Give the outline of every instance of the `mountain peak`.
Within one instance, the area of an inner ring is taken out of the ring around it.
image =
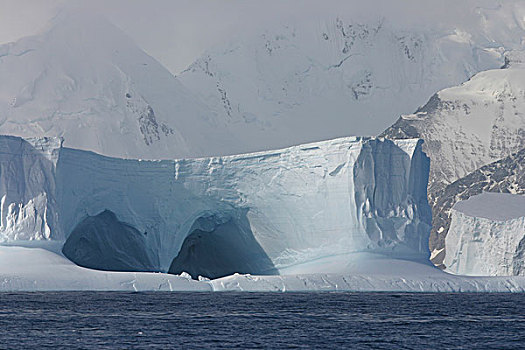
[[[113,26],[106,16],[104,15],[97,9],[85,2],[79,1],[71,1],[62,6],[54,17],[49,20],[49,27],[64,25],[74,26],[78,28],[95,27],[99,24]]]
[[[66,45],[69,50],[73,50],[77,52],[87,50],[92,50],[99,53],[106,51],[114,51],[118,48],[132,48],[136,50],[141,50],[133,41],[130,37],[98,11],[87,6],[73,5],[69,5],[64,7],[57,15],[50,20],[46,28],[40,35],[47,46]]]
[[[221,134],[214,125],[210,126],[211,113],[162,65],[138,47],[129,37],[102,15],[86,7],[68,6],[52,19],[46,29],[41,33],[0,47],[0,133],[26,137],[58,136],[64,138],[65,146],[93,151],[110,156],[152,159],[199,156],[205,155],[210,150],[209,143],[219,153],[231,153],[228,142],[221,143],[221,139],[233,139],[229,133]],[[198,141],[203,136],[208,144]]]

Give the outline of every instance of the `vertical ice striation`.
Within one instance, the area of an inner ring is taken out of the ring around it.
[[[118,237],[132,231],[141,233],[140,240],[133,239],[133,247],[140,241],[145,247],[139,251],[149,260],[136,263],[137,269],[146,264],[150,270],[174,271],[193,261],[207,261],[215,266],[203,266],[192,273],[212,271],[214,276],[221,276],[237,270],[248,273],[277,273],[282,269],[326,258],[360,252],[371,252],[397,258],[422,261],[428,260],[428,237],[431,219],[430,209],[426,200],[429,160],[421,149],[422,142],[418,140],[391,141],[382,139],[349,137],[271,151],[233,156],[193,159],[153,161],[129,160],[105,157],[94,153],[61,147],[58,161],[49,178],[40,183],[35,198],[41,193],[54,200],[50,209],[59,216],[51,227],[51,239],[64,240],[90,216],[90,227],[97,227],[96,216],[106,210],[111,211],[120,224],[130,229],[117,230],[109,237],[92,231],[79,232],[84,238],[98,240],[82,251],[84,266],[89,266],[89,259],[97,256],[90,247],[118,247],[118,239],[129,243],[130,237]],[[22,159],[34,149],[20,149],[17,159]],[[230,261],[222,267],[215,262],[228,255]],[[126,253],[133,255],[138,249],[132,248]],[[38,168],[48,169],[38,163]],[[8,177],[14,182],[18,177]],[[75,248],[69,244],[69,252]]]
[[[58,220],[55,195],[56,191],[55,172],[62,140],[58,138],[37,138],[24,140],[16,137],[2,136],[0,140],[0,192],[1,197],[0,208],[0,242],[14,240],[35,240],[56,238],[59,233],[57,224]]]

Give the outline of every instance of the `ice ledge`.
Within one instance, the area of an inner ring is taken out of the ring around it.
[[[525,277],[467,277],[457,276],[441,273],[437,275],[430,274],[425,276],[401,275],[361,275],[351,274],[347,275],[327,274],[297,275],[267,276],[235,275],[211,281],[214,291],[275,292],[288,292],[321,291],[332,292],[339,291],[362,292],[438,292],[453,293],[462,292],[466,293],[477,292],[508,292],[521,293],[525,292]]]
[[[261,292],[348,291],[363,292],[525,292],[525,277],[465,277],[450,275],[429,266],[396,260],[393,265],[397,272],[392,272],[392,261],[384,260],[383,267],[389,266],[390,274],[368,273],[284,275],[280,276],[259,276],[247,274],[238,274],[214,280],[192,280],[187,274],[173,275],[157,273],[109,272],[86,269],[75,265],[66,259],[47,250],[35,248],[11,247],[0,247],[0,292],[41,291],[168,291],[215,292],[228,291]]]

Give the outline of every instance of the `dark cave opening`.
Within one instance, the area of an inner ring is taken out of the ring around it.
[[[245,273],[265,275],[278,274],[271,260],[255,238],[245,215],[242,214],[236,217],[231,217],[226,220],[213,215],[202,217],[196,220],[189,234],[184,241],[179,253],[173,260],[169,269],[169,273],[176,274],[187,272],[194,278],[201,276],[213,279],[237,273]]]

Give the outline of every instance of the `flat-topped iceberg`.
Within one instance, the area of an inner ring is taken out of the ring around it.
[[[504,276],[525,275],[525,196],[499,193],[485,193],[474,196],[465,201],[458,202],[453,208],[451,225],[445,242],[447,254],[444,261],[446,271],[457,274],[466,275]]]
[[[188,271],[194,276],[220,277],[234,273],[278,274],[280,270],[294,268],[295,273],[309,273],[309,267],[298,271],[297,267],[324,258],[359,252],[372,252],[390,257],[421,261],[428,260],[428,235],[431,217],[426,198],[426,189],[429,161],[422,151],[420,140],[391,141],[382,139],[349,137],[272,151],[233,156],[178,160],[150,161],[116,159],[64,147],[58,139],[31,139],[3,136],[0,141],[5,152],[0,157],[0,176],[2,197],[0,239],[11,243],[23,240],[49,240],[65,242],[64,255],[83,266],[106,270],[179,272]],[[338,272],[336,265],[323,272]]]

